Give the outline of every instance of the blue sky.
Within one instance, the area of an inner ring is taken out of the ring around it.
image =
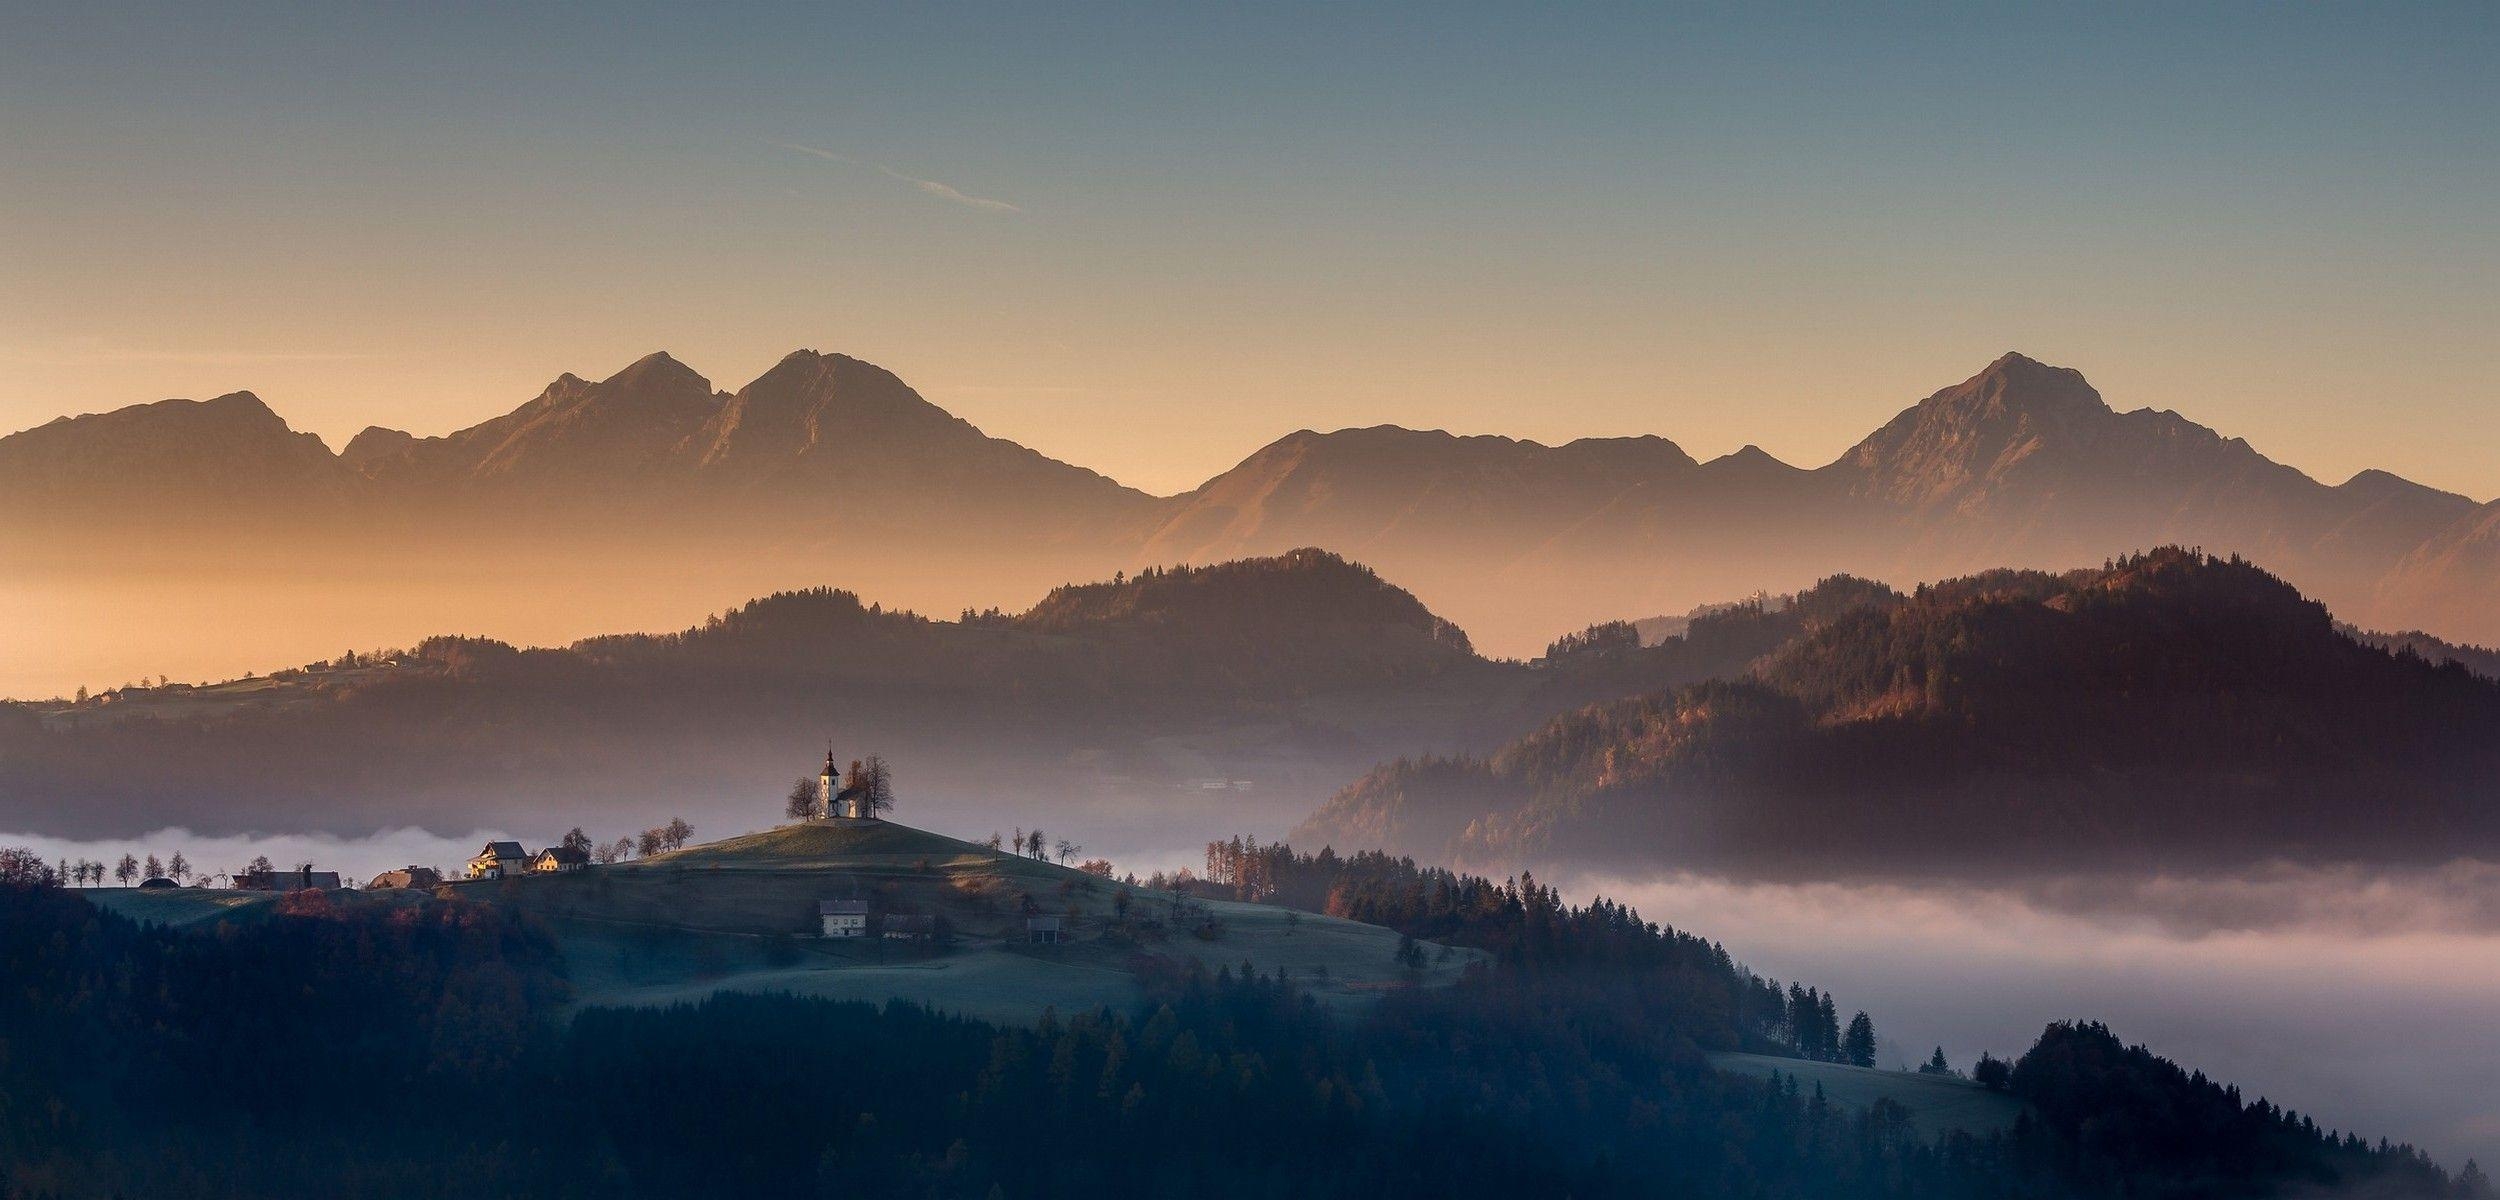
[[[2489,500],[2500,488],[2493,312],[2500,311],[2500,9],[2210,6],[1816,9],[1625,6],[1087,6],[400,8],[9,6],[0,67],[0,428],[158,397],[251,388],[335,444],[367,422],[438,432],[514,406],[561,370],[596,376],[662,346],[732,388],[798,345],[871,357],[984,427],[1159,491],[1185,487],[1291,428],[1388,422],[1540,437],[1659,432],[1706,456],[1754,441],[1795,462],[1823,462],[1897,408],[2012,348],[2083,369],[2119,407],[2173,407],[2331,480],[2374,464]]]

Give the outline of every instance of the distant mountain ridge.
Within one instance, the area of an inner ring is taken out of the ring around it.
[[[1972,378],[1913,404],[1831,464],[1808,471],[1751,448],[1704,464],[1662,439],[1589,440],[1561,446],[1390,429],[1292,434],[1183,497],[1147,542],[1146,559],[1204,561],[1298,544],[1341,546],[1401,578],[1479,634],[1542,621],[1546,630],[1627,613],[1679,610],[1708,597],[1797,587],[1837,570],[1906,582],[2006,564],[2059,569],[2099,560],[2122,547],[2175,542],[2251,554],[2367,623],[2407,625],[2412,611],[2444,617],[2433,631],[2488,640],[2500,631],[2500,550],[2500,518],[2477,533],[2475,502],[2372,470],[2330,487],[2172,412],[2112,410],[2080,373],[2009,353]],[[1554,580],[1571,580],[1566,602],[1526,594]]]
[[[2331,487],[2173,412],[2113,410],[2078,372],[2012,354],[1902,410],[1837,460],[1815,469],[1792,467],[1753,447],[1703,463],[1662,437],[1584,439],[1562,445],[1389,426],[1288,434],[1186,494],[1161,499],[983,432],[924,399],[889,371],[848,356],[800,350],[732,393],[662,352],[595,382],[567,373],[514,411],[437,438],[369,428],[334,457],[244,392],[203,403],[170,401],[59,421],[0,440],[0,499],[43,504],[53,531],[73,535],[83,514],[113,514],[127,524],[331,518],[461,547],[510,523],[534,523],[677,570],[686,545],[906,576],[923,560],[947,560],[963,579],[993,570],[1015,582],[990,588],[934,584],[912,603],[980,605],[1050,580],[1160,564],[1220,562],[1315,546],[1354,556],[1403,581],[1486,644],[1519,654],[1568,628],[1760,591],[1790,591],[1836,571],[1904,582],[2005,565],[2064,570],[2134,546],[2174,543],[2251,555],[2361,624],[2500,643],[2500,508],[2370,470]],[[0,523],[0,540],[37,536],[24,526]],[[562,555],[562,541],[534,543],[532,555]]]

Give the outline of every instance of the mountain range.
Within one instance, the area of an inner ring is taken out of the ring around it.
[[[657,581],[763,560],[931,610],[1026,602],[1057,582],[1157,564],[1216,562],[1316,545],[1358,559],[1400,580],[1496,653],[1525,654],[1563,630],[1760,591],[1792,591],[1838,571],[1903,584],[1997,566],[2063,569],[2170,542],[2250,556],[2362,625],[2500,642],[2500,501],[2488,505],[2372,470],[2330,486],[2171,411],[2116,411],[2076,372],[2012,354],[1904,409],[1835,461],[1807,470],[1751,448],[1703,462],[1661,437],[1586,439],[1561,445],[1388,426],[1288,434],[1188,493],[1159,498],[983,432],[925,400],[890,372],[845,355],[798,351],[732,393],[660,353],[594,383],[568,373],[510,413],[437,438],[371,427],[334,455],[247,392],[62,419],[0,440],[0,547],[69,574],[103,535],[129,553],[215,550],[224,540],[318,555],[337,573],[354,564],[312,547],[380,544],[449,572],[490,579],[515,545],[533,568],[561,569],[570,554]],[[586,606],[574,637],[620,617]]]

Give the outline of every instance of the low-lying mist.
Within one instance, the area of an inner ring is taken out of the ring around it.
[[[1632,904],[1647,917],[1713,938],[1760,972],[1834,990],[1846,1011],[1865,1008],[1882,1030],[1886,1066],[1921,1059],[1938,1044],[1965,1071],[1981,1051],[2018,1056],[2050,1020],[2105,1020],[2122,1036],[2336,1128],[2422,1145],[2453,1169],[2469,1158],[2500,1160],[2500,862],[2461,860],[2425,869],[2276,865],[2230,874],[2133,876],[2085,873],[2013,883],[1760,883],[1688,874],[1643,878],[1562,873],[1546,876],[1576,902],[1601,894]],[[359,880],[410,863],[455,870],[499,829],[451,836],[408,827],[354,837],[311,833],[205,837],[175,827],[128,839],[76,840],[0,831],[0,845],[24,845],[55,861],[183,853],[199,872],[229,872],[261,854],[283,867],[309,861]],[[1196,864],[1199,852],[1173,829],[1091,825],[1077,817],[1067,830],[1138,874]],[[941,819],[930,823],[977,840],[982,831]]]
[[[322,870],[335,870],[359,884],[384,871],[411,865],[430,866],[456,873],[487,841],[513,836],[498,830],[480,830],[466,835],[446,836],[413,827],[349,837],[315,833],[217,836],[201,835],[182,828],[166,828],[128,839],[74,840],[27,833],[0,832],[0,846],[29,847],[49,862],[90,860],[105,863],[107,874],[125,853],[143,860],[152,854],[166,861],[180,852],[198,875],[230,874],[262,855],[282,870],[309,863]]]
[[[2234,876],[2119,878],[2081,875],[2012,886],[1817,883],[1760,884],[1686,875],[1647,879],[1568,877],[1556,881],[1575,899],[1602,893],[1633,904],[1646,917],[1710,936],[1758,971],[1835,990],[1845,1010],[1867,1009],[1885,1036],[1887,1060],[1921,1058],[1937,1044],[1964,1071],[1981,1051],[2019,1056],[2050,1020],[2101,1019],[2123,1037],[2336,1128],[2423,1146],[2454,1170],[2468,1158],[2500,1158],[2500,863],[2461,861],[2436,868],[2398,871],[2277,866]]]

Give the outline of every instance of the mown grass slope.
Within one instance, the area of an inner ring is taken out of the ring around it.
[[[1379,927],[1267,905],[1180,899],[888,821],[830,821],[784,826],[636,861],[565,874],[460,883],[459,895],[526,910],[547,921],[563,941],[578,1000],[587,1004],[668,1004],[726,991],[782,992],[861,1000],[904,999],[987,1019],[1023,1020],[1045,1011],[1129,1005],[1139,997],[1138,972],[1157,959],[1290,974],[1325,1004],[1362,1004],[1395,987],[1452,982],[1475,953],[1427,946],[1420,971],[1398,963],[1398,934]],[[866,899],[881,913],[937,915],[953,932],[945,945],[820,940],[817,903],[829,899]],[[1058,915],[1066,925],[1068,942],[1051,947],[1026,944],[1027,914]]]

